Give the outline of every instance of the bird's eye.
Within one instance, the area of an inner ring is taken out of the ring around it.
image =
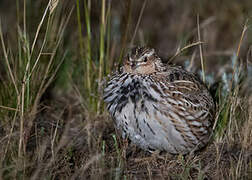
[[[131,56],[127,55],[127,61],[130,61],[130,57]]]
[[[147,62],[148,60],[148,58],[146,56],[144,59],[144,62]]]

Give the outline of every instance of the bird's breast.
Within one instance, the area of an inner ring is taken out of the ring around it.
[[[111,79],[108,83],[107,87],[104,90],[104,101],[107,103],[109,112],[113,114],[117,111],[121,111],[126,105],[126,104],[130,102],[136,105],[143,101],[157,101],[160,96],[157,92],[153,90],[152,80],[148,77],[135,74],[124,73],[122,74],[111,78]]]

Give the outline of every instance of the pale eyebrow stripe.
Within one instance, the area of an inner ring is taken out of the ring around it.
[[[148,53],[144,53],[144,55],[140,57],[141,58],[134,60],[136,61],[140,61],[138,62],[143,61],[143,58],[152,56],[154,53],[155,52],[154,49],[151,49]],[[130,62],[134,61],[133,58],[132,59],[129,55],[129,60]]]
[[[149,52],[144,54],[144,56],[142,56],[142,57],[138,59],[138,61],[142,61],[143,59],[143,58],[152,56],[154,53],[154,49],[153,49]]]

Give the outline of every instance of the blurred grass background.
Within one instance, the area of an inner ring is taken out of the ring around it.
[[[60,1],[0,0],[1,39],[0,58],[0,175],[3,179],[144,179],[168,179],[247,179],[252,176],[252,87],[252,31],[251,27],[252,1],[248,0],[237,1],[231,0],[174,1],[150,0],[141,1],[91,0]],[[136,45],[146,45],[155,48],[164,61],[168,61],[173,57],[172,62],[201,75],[206,73],[206,82],[215,97],[218,109],[214,126],[214,135],[209,146],[194,156],[151,155],[122,140],[119,136],[115,136],[113,124],[105,109],[102,99],[102,91],[107,76],[117,69],[127,51]],[[173,58],[182,48],[199,41],[198,32],[201,36],[205,68],[202,73],[199,46],[188,48]],[[197,26],[197,15],[199,19],[199,30]]]

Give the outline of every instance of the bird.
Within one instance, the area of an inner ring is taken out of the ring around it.
[[[162,59],[158,56],[154,49],[144,46],[134,48],[127,54],[123,60],[122,67],[111,75],[104,89],[103,99],[107,105],[107,109],[113,120],[116,131],[120,133],[123,139],[128,139],[134,144],[144,150],[149,152],[164,151],[173,154],[184,154],[193,153],[207,145],[213,132],[212,128],[215,115],[215,103],[207,87],[196,74],[187,71],[180,66],[163,63]]]

